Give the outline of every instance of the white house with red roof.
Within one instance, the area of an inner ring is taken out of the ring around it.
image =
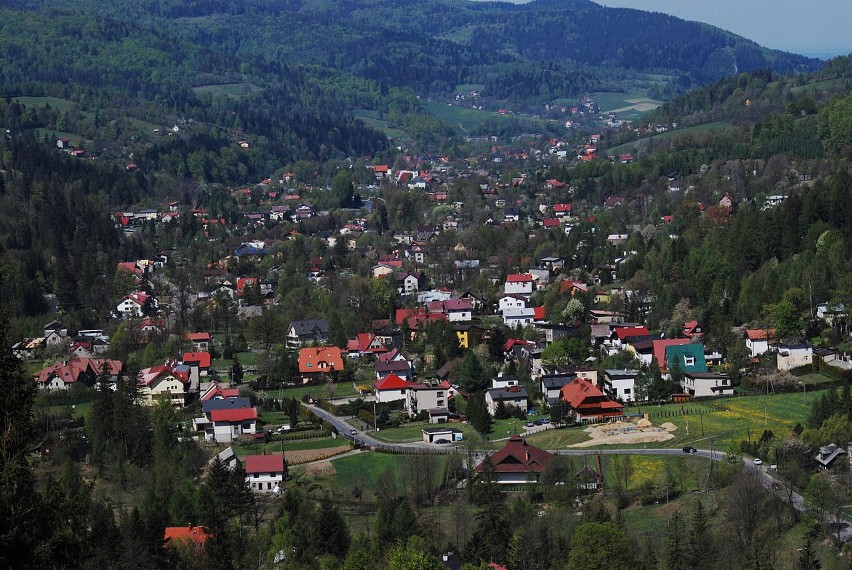
[[[141,317],[143,314],[143,309],[145,305],[149,300],[152,305],[156,308],[156,299],[141,291],[135,291],[123,297],[116,307],[116,311],[122,318],[135,317]]]
[[[748,329],[745,331],[746,341],[746,347],[749,349],[751,357],[755,358],[770,351],[771,345],[774,341],[775,332],[774,329]]]
[[[239,397],[239,390],[236,388],[227,388],[222,386],[215,382],[211,382],[203,391],[200,397],[201,402],[213,399],[226,399]]]
[[[491,476],[494,482],[502,484],[536,483],[541,481],[542,473],[554,455],[528,443],[516,433],[510,437],[503,448],[491,455],[486,457],[483,462],[475,467],[475,472],[481,476]]]
[[[187,366],[198,368],[199,376],[207,376],[211,366],[211,356],[209,352],[187,352],[183,354],[182,363]]]
[[[250,455],[245,457],[246,482],[254,492],[277,494],[280,492],[280,486],[283,481],[287,471],[285,459],[283,453],[278,453],[267,455]]]
[[[415,386],[419,386],[419,384],[409,381],[395,374],[390,374],[374,383],[374,390],[377,403],[383,403],[397,401],[405,401],[407,397],[408,388]]]
[[[257,433],[257,423],[258,415],[257,408],[253,407],[232,407],[234,408],[215,409],[209,410],[208,415],[213,427],[213,435],[212,439],[219,443],[227,443],[239,438],[242,435]]]
[[[142,402],[148,405],[153,405],[157,400],[166,399],[176,406],[184,406],[190,382],[189,370],[183,367],[179,367],[175,361],[168,361],[164,364],[140,370],[137,376],[137,384]]]
[[[302,378],[305,383],[313,379],[317,379],[321,377],[343,371],[344,365],[341,349],[335,346],[328,346],[326,347],[310,347],[300,349],[298,355],[298,362],[299,372]]]
[[[534,287],[533,276],[530,274],[508,274],[504,283],[504,294],[509,295],[520,295],[528,298],[534,292]]]
[[[195,332],[185,334],[186,339],[193,343],[195,352],[208,352],[211,339],[210,332]]]

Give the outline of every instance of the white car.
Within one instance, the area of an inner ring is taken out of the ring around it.
[[[755,466],[756,465],[762,465],[762,460],[759,458],[754,458],[753,462]]]

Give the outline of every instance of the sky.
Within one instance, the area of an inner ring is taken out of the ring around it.
[[[704,22],[727,30],[750,39],[763,46],[815,57],[825,58],[852,53],[852,0],[617,0],[593,0],[599,4],[612,7],[624,7],[666,13],[684,19]]]

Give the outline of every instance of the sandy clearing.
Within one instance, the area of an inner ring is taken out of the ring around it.
[[[602,111],[603,114],[628,112],[629,111],[645,112],[653,110],[659,107],[661,105],[657,103],[645,102],[638,102],[632,105],[606,111]]]
[[[653,426],[650,421],[643,419],[635,423],[631,422],[617,422],[588,427],[584,430],[589,434],[590,440],[568,446],[572,448],[581,448],[604,445],[662,442],[675,437],[673,433],[677,428],[673,423],[667,422],[658,427]]]

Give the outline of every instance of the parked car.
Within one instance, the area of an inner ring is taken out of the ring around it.
[[[525,427],[530,428],[535,426],[535,423],[531,421],[529,421],[525,423]]]
[[[683,447],[683,452],[686,453],[697,453],[697,449],[693,447],[687,446],[685,447]]]
[[[759,458],[754,458],[753,462],[755,466],[756,465],[762,465],[762,460]]]
[[[284,433],[290,430],[291,426],[288,424],[284,424],[277,429],[278,434]]]
[[[449,444],[450,442],[449,440],[445,439],[439,439],[434,441],[435,444],[443,445],[444,444]]]
[[[543,426],[544,425],[551,423],[550,422],[549,418],[542,418],[539,420]]]

